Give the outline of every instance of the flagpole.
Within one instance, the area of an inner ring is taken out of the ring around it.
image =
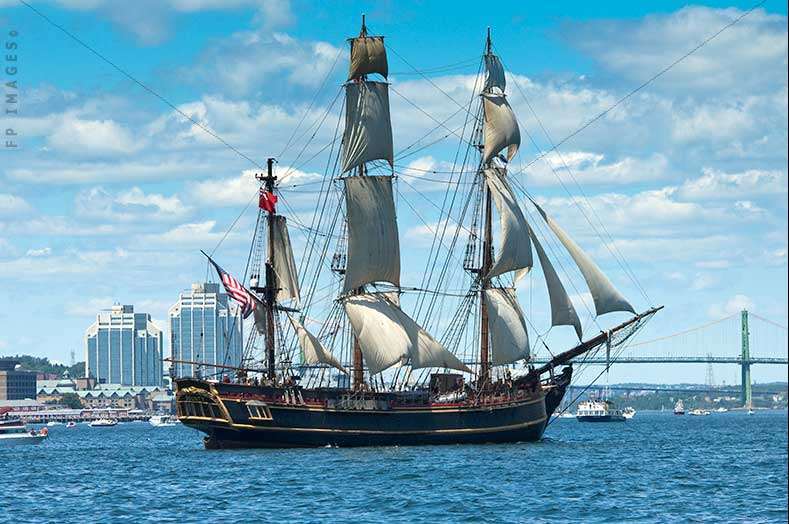
[[[277,289],[276,275],[273,268],[274,233],[275,211],[274,202],[267,206],[267,218],[268,240],[267,258],[265,266],[265,275],[264,306],[266,314],[266,346],[268,377],[273,384],[276,380],[275,359],[275,330],[274,313]],[[264,185],[261,189],[265,191],[269,197],[273,195],[276,178],[273,173],[274,158],[267,158],[267,175],[259,174],[255,176]]]

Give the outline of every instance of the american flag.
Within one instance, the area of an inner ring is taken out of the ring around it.
[[[235,278],[231,275],[223,270],[210,256],[206,255],[209,261],[215,268],[228,295],[240,304],[242,315],[245,319],[254,312],[257,306],[258,299]]]

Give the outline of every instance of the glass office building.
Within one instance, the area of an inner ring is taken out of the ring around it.
[[[86,333],[86,376],[95,378],[99,383],[118,384],[128,386],[161,386],[163,381],[162,366],[163,333],[152,321],[148,313],[135,313],[132,305],[115,305],[110,309],[99,312],[96,322],[89,327]]]
[[[200,283],[192,285],[191,291],[182,291],[178,302],[169,310],[171,349],[175,377],[217,377],[224,373],[232,374],[232,371],[210,366],[214,364],[236,367],[241,367],[243,355],[243,323],[238,306],[230,303],[226,294],[220,292],[220,283]]]

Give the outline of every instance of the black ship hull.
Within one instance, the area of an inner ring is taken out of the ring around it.
[[[205,442],[206,448],[267,448],[335,446],[344,447],[404,445],[471,444],[534,441],[541,439],[551,413],[561,401],[569,381],[569,372],[552,383],[519,393],[516,398],[492,397],[473,402],[435,403],[411,393],[354,393],[346,390],[326,389],[321,390],[218,383],[189,379],[176,379],[178,417],[183,423],[206,434]]]

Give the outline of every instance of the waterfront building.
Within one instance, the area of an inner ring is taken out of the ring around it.
[[[191,290],[182,292],[177,303],[169,311],[171,346],[171,357],[175,362],[171,364],[173,373],[175,377],[209,376],[221,374],[223,370],[209,366],[215,364],[237,367],[241,365],[243,354],[243,324],[239,307],[229,303],[227,295],[220,292],[220,285],[216,283],[198,283],[192,285]],[[198,365],[176,361],[201,362],[207,365]]]
[[[10,359],[0,359],[0,401],[11,400],[36,399],[36,373],[31,371],[25,371],[17,368],[20,362]]]
[[[95,378],[98,383],[110,383],[128,386],[158,386],[162,384],[162,348],[163,338],[162,331],[152,322],[149,313],[135,313],[132,305],[115,305],[110,309],[99,312],[97,319],[88,329],[85,336],[86,354],[86,376]]]

